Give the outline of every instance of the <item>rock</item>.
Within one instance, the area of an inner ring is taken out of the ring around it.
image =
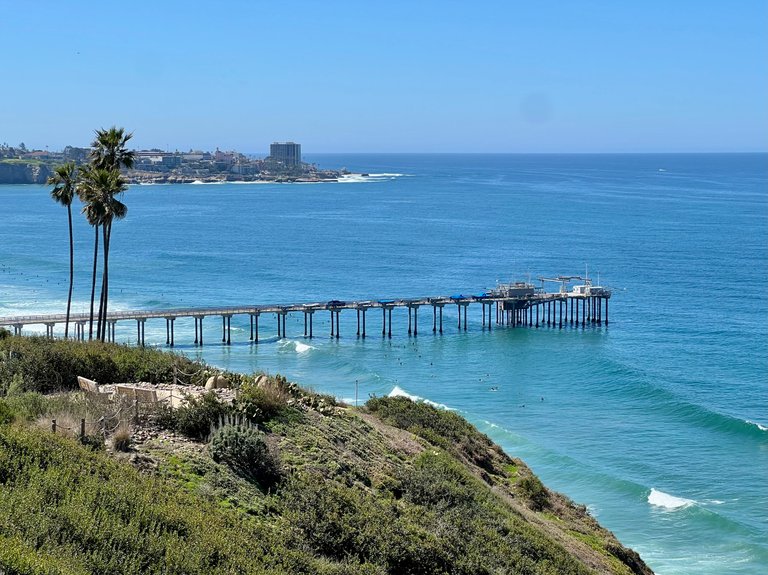
[[[221,389],[226,389],[230,388],[230,384],[229,380],[225,377],[221,375],[216,375],[208,378],[205,387],[206,390]]]
[[[0,183],[5,184],[28,184],[32,183],[41,184],[45,184],[47,178],[52,174],[50,169],[47,165],[32,162],[26,163],[8,163],[2,162],[0,165]]]

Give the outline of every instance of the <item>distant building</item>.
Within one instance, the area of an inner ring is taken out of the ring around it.
[[[280,162],[287,166],[301,167],[301,145],[293,142],[276,142],[271,144],[270,149],[270,158],[274,161]]]
[[[70,146],[66,146],[63,151],[63,159],[67,161],[74,161],[78,163],[86,162],[90,151],[88,148],[82,148]]]

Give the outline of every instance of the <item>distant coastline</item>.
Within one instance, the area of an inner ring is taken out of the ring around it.
[[[187,184],[259,184],[282,183],[330,183],[348,180],[358,180],[371,177],[366,173],[354,173],[346,172],[335,175],[307,176],[253,176],[239,177],[232,175],[212,175],[201,177],[178,176],[173,174],[165,175],[150,174],[132,175],[127,178],[129,184],[140,185]]]
[[[159,149],[133,150],[134,162],[132,168],[122,172],[129,184],[137,184],[246,183],[315,183],[347,181],[351,178],[363,178],[369,175],[364,173],[353,174],[344,168],[326,169],[301,161],[301,145],[293,142],[275,142],[270,147],[270,155],[262,159],[234,151],[201,151],[197,150],[166,152]],[[80,165],[88,160],[91,149],[66,146],[62,152],[50,152],[46,150],[30,150],[23,143],[16,147],[0,145],[0,184],[44,184],[57,166],[70,162]]]

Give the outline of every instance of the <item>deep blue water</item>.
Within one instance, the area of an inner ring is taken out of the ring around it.
[[[364,182],[331,184],[134,186],[125,194],[129,218],[115,225],[111,262],[112,309],[230,305],[475,293],[500,281],[585,273],[613,289],[609,327],[481,330],[480,308],[470,308],[469,331],[457,332],[455,311],[446,308],[444,336],[431,333],[431,310],[421,309],[419,337],[408,337],[406,310],[396,310],[393,339],[380,338],[380,315],[369,313],[369,338],[356,339],[354,312],[342,313],[341,339],[331,339],[327,314],[315,316],[315,339],[304,341],[302,316],[288,317],[288,338],[277,342],[275,318],[262,316],[260,345],[248,344],[248,318],[233,318],[233,346],[221,346],[221,320],[208,318],[203,359],[233,370],[280,372],[307,386],[353,401],[357,382],[360,400],[398,390],[457,410],[513,455],[522,457],[547,484],[581,503],[660,573],[768,573],[768,154],[736,155],[326,155],[307,158],[322,165],[382,175]],[[65,311],[67,270],[66,211],[52,202],[43,186],[0,186],[0,315]],[[87,310],[91,231],[78,217],[75,311]],[[176,348],[195,356],[192,320],[176,321]],[[160,320],[146,325],[148,340],[164,345],[166,325]],[[135,324],[118,325],[119,339],[135,340]]]

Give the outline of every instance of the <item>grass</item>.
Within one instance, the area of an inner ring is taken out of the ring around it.
[[[344,408],[277,377],[248,390],[244,401],[231,408],[206,395],[170,422],[193,439],[155,439],[133,447],[146,464],[144,473],[125,463],[128,455],[89,448],[78,441],[50,431],[50,414],[75,421],[109,415],[110,404],[90,401],[80,393],[45,395],[9,385],[14,394],[0,398],[0,573],[164,573],[244,573],[458,575],[503,573],[550,574],[586,574],[597,565],[600,573],[648,573],[639,558],[556,494],[550,494],[521,461],[512,459],[457,414],[401,398],[374,399],[362,410]],[[17,352],[49,362],[36,373],[91,357],[96,369],[119,369],[129,364],[139,371],[151,364],[162,370],[176,358],[134,355],[118,346],[108,349],[123,358],[106,367],[97,365],[108,352],[97,343],[91,351],[8,337],[13,353],[0,354],[0,369],[9,380],[29,384],[28,359],[14,357]],[[279,455],[280,478],[266,491],[252,465],[267,452]],[[203,443],[213,421],[241,418],[226,436],[218,422],[221,442]],[[119,420],[112,444],[126,449],[127,428]]]

